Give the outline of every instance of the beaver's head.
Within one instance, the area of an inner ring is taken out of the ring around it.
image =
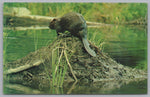
[[[57,19],[54,18],[50,23],[49,26],[50,29],[56,29]]]

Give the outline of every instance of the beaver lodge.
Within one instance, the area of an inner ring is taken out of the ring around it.
[[[144,71],[136,69],[131,68],[118,63],[106,54],[104,52],[100,52],[102,51],[90,42],[90,47],[96,52],[97,56],[98,57],[92,57],[88,54],[84,48],[83,44],[79,38],[75,37],[65,37],[59,36],[54,42],[50,44],[46,47],[44,47],[34,52],[29,53],[26,57],[22,58],[10,63],[5,64],[3,68],[6,68],[4,72],[4,80],[9,82],[22,84],[25,85],[30,85],[34,83],[38,83],[39,87],[41,84],[43,87],[58,86],[60,87],[63,86],[63,83],[72,82],[82,82],[86,83],[89,82],[94,83],[92,82],[107,81],[127,80],[138,79],[142,79],[142,80],[147,78],[147,73]]]

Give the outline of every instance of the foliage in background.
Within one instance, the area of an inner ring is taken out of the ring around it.
[[[125,22],[138,19],[141,18],[147,18],[147,3],[4,3],[4,9],[10,7],[24,7],[28,8],[31,12],[31,14],[36,15],[41,15],[48,16],[52,17],[61,16],[66,13],[71,12],[76,12],[80,13],[84,16],[87,21],[91,21],[107,23],[118,23]]]

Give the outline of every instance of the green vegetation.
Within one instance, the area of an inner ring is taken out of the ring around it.
[[[9,44],[8,42],[8,38],[9,34],[8,36],[9,33],[4,32],[3,35],[3,64],[7,63],[7,56],[8,58],[7,52],[7,48]],[[5,70],[7,69],[3,67],[4,71]]]
[[[65,74],[67,70],[67,65],[66,61],[63,60],[63,56],[64,50],[61,50],[60,52],[60,48],[55,48],[52,53],[52,63],[50,65],[52,66],[52,70],[54,70],[50,73],[52,73],[52,85],[51,83],[52,87],[56,86],[59,87],[57,86],[62,87],[64,80]],[[60,55],[56,55],[59,54],[60,53]]]
[[[140,18],[147,19],[147,3],[4,3],[4,11],[9,7],[24,7],[28,8],[31,12],[31,14],[36,15],[41,15],[48,16],[52,17],[61,16],[66,13],[71,12],[77,12],[82,14],[87,21],[91,21],[109,23],[119,23],[126,22],[139,19]]]
[[[98,22],[108,23],[115,24],[126,22],[142,18],[144,19],[147,18],[147,4],[145,3],[4,3],[4,11],[9,7],[25,7],[29,9],[33,15],[39,15],[48,16],[52,17],[61,16],[66,13],[74,11],[75,12],[81,13],[87,21]],[[89,40],[103,51],[107,53],[111,56],[120,58],[121,57],[125,59],[125,63],[123,60],[122,64],[141,69],[147,70],[147,33],[146,28],[138,27],[132,28],[134,27],[111,26],[104,26],[106,27],[94,28],[88,28],[88,40]],[[56,32],[53,30],[45,29],[47,30],[32,30],[20,31],[14,30],[4,29],[3,33],[4,37],[3,42],[4,42],[3,51],[4,58],[3,63],[8,62],[16,60],[25,56],[30,52],[35,51],[40,48],[44,46],[46,46],[50,43],[55,39],[56,39]],[[52,72],[51,70],[50,74],[45,66],[45,71],[46,71],[49,79],[51,80],[52,77],[52,82],[50,81],[52,87],[57,86],[62,87],[65,74],[66,70],[67,72],[68,65],[67,58],[69,61],[70,55],[66,58],[65,53],[67,53],[67,50],[60,50],[59,46],[53,51],[51,60]],[[138,51],[143,51],[143,52],[139,54]],[[50,76],[48,75],[51,74]]]

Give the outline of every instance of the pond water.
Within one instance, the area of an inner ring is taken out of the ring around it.
[[[28,86],[12,83],[5,83],[4,88],[4,94],[93,94],[91,95],[96,94],[147,94],[147,80],[141,80],[143,81],[137,80],[131,81],[127,80],[125,81],[105,81],[94,83],[76,83],[78,84],[70,83],[66,84],[62,87],[40,87],[40,86],[36,84],[32,84],[32,86],[28,87]]]
[[[92,27],[88,28],[88,38],[91,42],[100,47],[102,51],[106,53],[110,56],[115,60],[121,64],[142,69],[147,69],[147,27],[143,26],[124,26],[112,25],[114,26],[100,27]],[[49,44],[57,38],[56,35],[55,31],[49,30],[48,27],[18,27],[12,28],[8,27],[4,27],[3,32],[3,62],[5,63],[14,61],[25,56],[29,53],[35,51],[40,48]],[[116,85],[113,84],[117,82],[110,82],[107,84],[109,82],[103,82],[107,85],[102,85],[102,82],[99,83],[93,84],[76,84],[73,88],[72,90],[71,86],[74,84],[68,85],[67,85],[62,88],[57,89],[52,92],[50,89],[46,90],[41,90],[37,88],[37,89],[33,86],[34,87],[30,87],[48,94],[67,94],[70,89],[70,94],[143,94],[147,93],[147,80],[143,80],[145,81],[134,81],[126,83],[124,83],[128,81],[123,82],[123,84],[120,82]],[[25,92],[14,90],[16,89],[10,89],[9,87],[5,87],[5,83],[4,86],[4,93],[7,94],[26,94]]]

